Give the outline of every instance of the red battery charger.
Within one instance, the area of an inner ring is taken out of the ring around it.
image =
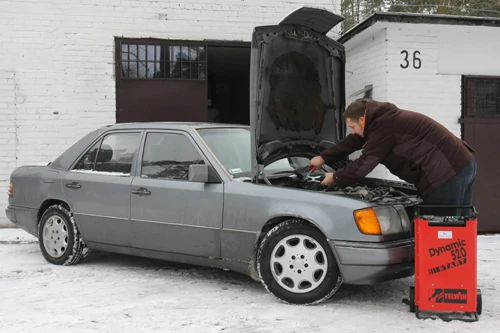
[[[417,208],[471,208],[472,214],[468,216],[449,216],[421,215],[417,212],[414,222],[415,256],[415,267],[414,286],[410,287],[408,304],[411,312],[416,312],[416,317],[420,319],[431,318],[439,318],[446,320],[478,321],[482,311],[482,302],[481,291],[477,287],[477,232],[478,214],[473,206],[421,206]]]

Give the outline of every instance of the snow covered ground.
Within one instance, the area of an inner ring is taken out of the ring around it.
[[[180,332],[208,333],[213,332],[342,332],[437,332],[441,333],[470,332],[500,332],[500,235],[478,237],[478,284],[483,294],[483,313],[478,322],[468,323],[458,321],[420,320],[400,301],[407,296],[408,287],[414,283],[412,277],[371,287],[343,286],[335,296],[327,302],[316,306],[294,306],[283,304],[267,293],[261,284],[236,273],[214,269],[194,267],[153,260],[110,254],[94,254],[77,266],[61,267],[48,264],[41,255],[36,239],[20,229],[0,229],[0,333],[29,332]]]

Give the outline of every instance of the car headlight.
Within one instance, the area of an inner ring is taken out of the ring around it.
[[[403,207],[401,212],[391,206],[378,206],[374,207],[366,208],[354,211],[354,218],[358,228],[361,233],[369,235],[387,235],[401,233],[409,230],[410,226],[410,223],[407,215]]]

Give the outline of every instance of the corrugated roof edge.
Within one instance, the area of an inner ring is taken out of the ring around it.
[[[500,27],[500,18],[490,17],[461,16],[455,15],[426,14],[414,13],[384,12],[377,12],[379,11],[373,13],[365,19],[342,34],[337,40],[339,42],[343,44],[354,37],[358,34],[377,22],[391,22],[406,23],[429,24],[464,25],[475,26],[487,26]]]

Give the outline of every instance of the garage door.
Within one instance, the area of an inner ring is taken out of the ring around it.
[[[465,76],[463,83],[464,126],[463,130],[464,138],[476,151],[478,173],[474,187],[473,202],[479,213],[479,232],[500,232],[500,220],[497,213],[500,184],[500,77],[475,77]]]
[[[117,123],[156,121],[207,121],[206,45],[201,43],[182,41],[170,41],[150,39],[116,39],[116,103],[117,107],[116,118]]]

